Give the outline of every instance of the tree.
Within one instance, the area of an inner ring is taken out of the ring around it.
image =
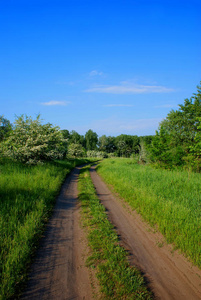
[[[8,137],[9,134],[12,130],[12,125],[9,120],[8,120],[5,118],[4,117],[2,114],[0,117],[0,142],[7,137]]]
[[[197,143],[197,140],[201,131],[201,127],[197,125],[199,125],[199,121],[201,117],[201,86],[197,86],[197,93],[193,95],[190,99],[185,99],[184,104],[180,104],[178,110],[171,110],[167,116],[165,120],[160,123],[159,130],[156,134],[149,149],[151,154],[152,161],[159,162],[170,167],[173,166],[180,166],[192,160],[192,152],[193,150],[195,155],[196,147],[194,147]],[[192,150],[192,146],[194,149]]]
[[[85,135],[86,149],[87,150],[95,150],[97,149],[98,137],[97,133],[93,132],[90,128],[86,133]]]
[[[130,135],[122,134],[115,138],[115,142],[117,147],[118,153],[121,156],[131,157],[129,156],[133,153],[137,154],[138,152],[139,154],[139,145],[140,141],[139,137],[135,135],[134,136]]]
[[[71,143],[68,148],[68,153],[70,156],[77,157],[83,157],[86,153],[85,149],[83,148],[81,144],[77,144]]]
[[[99,137],[98,142],[99,150],[102,151],[106,151],[107,146],[108,142],[108,137],[107,139],[106,135],[101,135],[103,136]]]
[[[63,136],[64,139],[69,139],[70,138],[70,134],[68,130],[64,129],[65,130],[61,130],[61,132]]]
[[[84,148],[85,144],[85,141],[84,136],[81,135],[74,130],[73,129],[70,133],[69,140],[70,145],[72,143],[77,144],[81,144]]]
[[[67,146],[59,127],[54,127],[49,123],[43,125],[41,124],[40,115],[37,116],[36,120],[34,120],[30,117],[22,115],[16,118],[14,128],[12,132],[6,140],[2,143],[2,147],[4,155],[15,159],[25,163],[34,164],[47,160],[51,160],[63,158],[65,154]]]

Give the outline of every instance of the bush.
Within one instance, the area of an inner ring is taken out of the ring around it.
[[[73,143],[69,145],[67,155],[74,157],[84,157],[86,153],[85,149],[83,148],[81,144],[80,144]]]
[[[22,116],[16,118],[15,125],[13,130],[10,135],[6,140],[1,143],[1,151],[5,157],[9,157],[24,163],[33,164],[41,163],[41,162],[49,160],[60,159],[64,157],[66,150],[66,140],[64,140],[61,132],[58,127],[54,127],[49,123],[43,125],[41,124],[40,115],[37,116],[36,120],[32,120],[32,118],[27,116],[22,115]]]
[[[93,150],[88,150],[87,153],[87,157],[92,157],[103,158],[107,158],[108,156],[106,152]]]

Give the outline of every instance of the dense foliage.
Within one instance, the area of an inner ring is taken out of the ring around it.
[[[160,124],[159,129],[154,137],[150,147],[149,148],[151,161],[163,167],[169,168],[181,166],[185,165],[192,168],[194,170],[199,171],[201,168],[201,145],[200,141],[201,133],[201,86],[197,86],[197,93],[193,95],[190,99],[185,99],[184,104],[180,104],[178,110],[171,110],[167,117]]]
[[[12,129],[12,125],[9,120],[8,121],[5,117],[4,119],[4,116],[0,116],[0,141],[4,141],[2,140],[5,139],[9,134]]]
[[[45,161],[50,160],[60,159],[64,156],[66,149],[65,141],[58,127],[54,127],[49,123],[42,125],[39,114],[35,121],[30,117],[22,115],[16,119],[14,129],[10,133],[8,137],[1,142],[1,150],[4,156],[9,157],[14,159],[25,163],[34,164]]]

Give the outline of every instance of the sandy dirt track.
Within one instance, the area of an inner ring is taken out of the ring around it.
[[[167,245],[160,247],[156,244],[164,239],[159,233],[154,233],[141,219],[139,215],[125,207],[125,205],[119,198],[113,196],[111,192],[95,171],[95,166],[90,169],[91,177],[99,197],[103,205],[106,207],[109,218],[114,225],[120,237],[122,245],[129,251],[131,264],[136,265],[141,269],[149,283],[150,288],[154,292],[156,299],[169,300],[196,300],[201,299],[201,270],[193,266],[181,255],[177,252],[171,253],[171,247]]]
[[[76,167],[67,178],[63,186],[55,207],[52,217],[49,222],[45,233],[42,239],[40,247],[36,255],[35,261],[31,269],[28,285],[21,299],[33,300],[38,299],[42,300],[47,299],[61,300],[84,299],[92,299],[92,290],[89,278],[88,270],[84,265],[83,253],[85,252],[82,233],[79,224],[79,209],[77,205],[77,198],[78,194],[77,189],[77,183],[80,167]]]
[[[90,283],[91,277],[88,270],[84,265],[84,260],[87,258],[82,256],[86,251],[86,240],[83,234],[83,230],[79,225],[79,208],[77,200],[77,183],[80,167],[76,167],[71,173],[66,180],[62,188],[55,207],[52,217],[49,222],[34,262],[32,266],[27,287],[21,299],[32,300],[38,299],[43,300],[63,300],[84,299],[88,300],[93,299],[93,291]],[[201,272],[198,268],[193,266],[181,255],[175,252],[172,255],[170,246],[166,245],[160,248],[157,243],[163,241],[162,235],[153,232],[146,223],[142,221],[140,216],[133,211],[121,200],[117,197],[113,195],[106,185],[97,174],[94,166],[90,170],[91,176],[98,195],[101,201],[107,209],[108,217],[114,225],[120,237],[121,244],[128,250],[130,254],[129,259],[130,263],[139,267],[144,274],[150,288],[154,293],[156,299],[169,300],[196,300],[201,299]]]

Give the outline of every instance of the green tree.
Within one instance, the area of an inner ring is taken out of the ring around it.
[[[25,163],[34,164],[47,160],[61,159],[65,155],[67,147],[66,142],[63,138],[62,134],[59,127],[54,127],[49,123],[42,125],[41,122],[40,115],[37,116],[36,120],[34,120],[30,117],[22,115],[16,118],[14,128],[12,132],[6,140],[2,144],[2,150],[4,155],[15,159]]]
[[[85,135],[86,149],[87,150],[95,150],[97,149],[98,137],[97,133],[92,131],[90,128],[86,133]]]
[[[68,130],[64,129],[65,130],[61,130],[61,132],[63,136],[64,139],[69,139],[70,137],[70,132]]]
[[[8,137],[9,134],[12,130],[12,125],[9,120],[8,120],[5,118],[4,117],[2,114],[0,117],[0,142],[7,137]]]
[[[107,139],[106,135],[101,135],[103,136],[99,137],[98,142],[98,146],[100,151],[106,151],[108,143],[108,137]]]
[[[72,143],[77,144],[81,144],[84,148],[85,144],[85,140],[84,136],[81,135],[74,130],[73,129],[70,133],[69,140],[70,145]]]
[[[123,156],[130,157],[131,154],[134,153],[136,154],[139,153],[139,145],[140,141],[139,137],[135,135],[134,136],[130,135],[122,134],[115,138],[115,143],[117,148],[118,154],[119,156]]]
[[[153,162],[158,162],[164,166],[165,165],[169,167],[174,166],[181,166],[188,162],[192,160],[192,151],[194,151],[194,156],[196,152],[196,148],[192,149],[193,145],[197,143],[196,140],[199,135],[201,128],[199,125],[199,121],[201,117],[201,86],[197,86],[197,93],[193,95],[190,99],[185,99],[184,104],[180,104],[178,110],[171,110],[167,116],[165,120],[160,123],[159,130],[156,135],[153,139],[151,147],[149,149],[151,154],[151,158]]]

